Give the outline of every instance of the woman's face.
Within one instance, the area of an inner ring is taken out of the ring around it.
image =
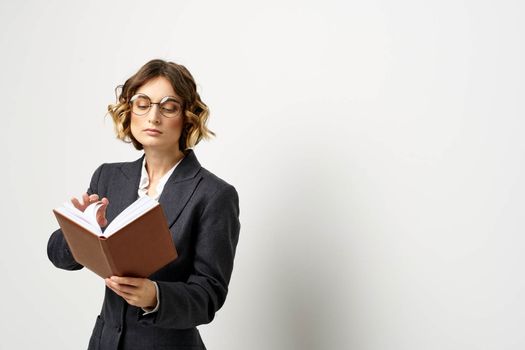
[[[157,77],[148,81],[137,90],[136,94],[142,94],[148,96],[152,104],[149,110],[147,110],[147,99],[141,99],[146,102],[137,102],[138,108],[142,108],[146,112],[142,115],[137,115],[132,110],[131,117],[131,132],[135,139],[142,144],[145,151],[150,150],[172,152],[179,149],[179,141],[183,126],[183,120],[182,99],[175,92],[169,81],[163,77]],[[153,103],[157,103],[169,96],[180,102],[178,106],[178,112],[172,113],[178,104],[171,102],[167,103],[163,113],[172,117],[168,118],[161,114],[160,105]]]

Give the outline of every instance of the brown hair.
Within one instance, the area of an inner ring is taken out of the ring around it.
[[[183,112],[183,128],[179,143],[179,149],[185,153],[191,148],[198,144],[202,138],[208,139],[215,135],[206,125],[209,114],[209,110],[202,100],[196,90],[196,84],[192,75],[184,66],[172,62],[168,62],[160,59],[153,59],[140,68],[139,71],[132,76],[122,85],[117,87],[117,90],[121,88],[120,94],[117,92],[117,103],[108,105],[108,112],[111,116],[115,125],[115,130],[117,137],[125,142],[131,142],[138,151],[144,148],[133,136],[131,132],[131,113],[129,101],[139,88],[150,80],[159,77],[164,77],[170,82],[175,92],[182,98]]]

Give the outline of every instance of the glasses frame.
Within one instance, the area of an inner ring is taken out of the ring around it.
[[[159,102],[155,103],[152,102],[150,97],[143,93],[134,94],[130,99],[128,103],[130,107],[131,112],[139,116],[143,116],[147,114],[151,111],[152,105],[158,105],[158,109],[163,117],[168,118],[174,118],[178,116],[183,109],[182,103],[172,96],[166,96],[162,98]],[[168,101],[172,101],[178,104],[181,108],[177,114],[173,116],[168,116],[164,114],[163,110],[161,105]],[[149,105],[148,109],[143,112],[145,113],[140,114],[133,111],[133,102],[140,97],[145,97],[149,101]]]

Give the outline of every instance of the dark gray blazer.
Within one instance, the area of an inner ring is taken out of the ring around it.
[[[206,349],[195,326],[211,322],[215,314],[225,302],[233,266],[235,252],[240,230],[238,195],[236,189],[201,166],[191,149],[174,171],[165,186],[159,200],[163,209],[179,255],[178,259],[148,277],[158,283],[160,304],[158,312],[142,316],[142,309],[128,304],[125,300],[106,287],[101,313],[97,318],[89,344],[89,350],[170,349]],[[88,193],[108,198],[107,217],[109,223],[125,208],[138,198],[137,192],[141,173],[143,157],[133,162],[102,164],[93,174]],[[60,229],[51,234],[47,249],[49,259],[58,268],[69,270],[78,270],[84,267],[74,260]]]

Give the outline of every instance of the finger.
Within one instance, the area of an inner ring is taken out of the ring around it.
[[[97,222],[102,229],[104,227],[107,226],[108,222],[107,219],[103,218],[105,219],[97,220]]]
[[[108,204],[104,204],[104,201],[102,201],[103,204],[101,205],[97,211],[96,217],[97,221],[101,227],[105,227],[107,224],[106,213],[106,209],[107,205]],[[106,202],[107,203],[107,199]]]
[[[109,286],[108,286],[114,293],[120,296],[125,299],[127,300],[125,301],[131,300],[131,296],[127,294],[116,289]]]
[[[137,306],[135,302],[131,299],[127,298],[124,298],[124,299],[128,304],[133,306]]]
[[[97,218],[97,222],[102,229],[104,227],[107,226],[108,222],[106,218]]]
[[[106,208],[109,204],[109,200],[105,197],[100,200],[100,204],[101,202],[102,204],[99,208],[97,212],[98,215],[100,213],[105,218]]]
[[[97,219],[100,218],[104,218],[105,216],[105,215],[107,204],[102,203],[102,205],[98,208],[97,213]]]
[[[71,202],[75,207],[76,208],[82,211],[85,209],[81,204],[77,198],[75,197],[74,196],[71,200]]]
[[[119,284],[112,281],[110,281],[108,282],[107,283],[112,286],[111,287],[120,291],[121,292],[131,295],[135,295],[137,292],[138,288],[135,286],[128,285],[124,284]]]
[[[134,296],[134,293],[130,293],[134,287],[131,287],[117,284],[113,282],[106,280],[106,285],[112,290],[119,295],[123,297],[130,298]]]
[[[97,194],[93,194],[89,196],[89,200],[90,202],[94,202],[98,201],[99,197]]]
[[[119,284],[124,284],[134,286],[139,286],[143,284],[143,278],[126,277],[112,276],[110,279],[110,280]]]
[[[84,193],[82,196],[83,201],[83,205],[85,206],[89,205],[90,202],[89,197],[87,193]]]

